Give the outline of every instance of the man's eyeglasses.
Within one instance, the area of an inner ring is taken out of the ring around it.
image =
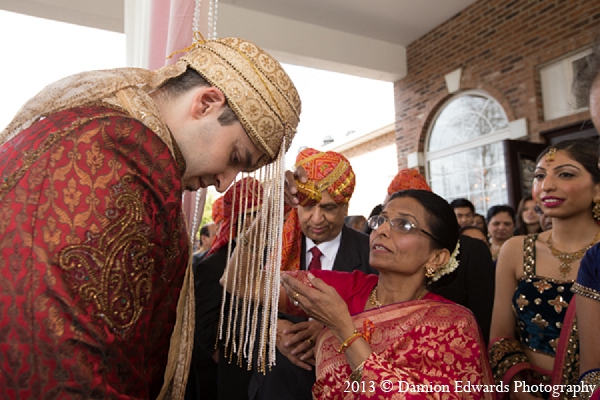
[[[433,235],[421,228],[416,225],[406,218],[400,217],[389,219],[388,217],[380,215],[369,217],[368,224],[369,228],[374,230],[381,226],[385,221],[389,222],[392,229],[393,230],[400,233],[408,233],[412,230],[418,230],[435,240],[438,241]]]

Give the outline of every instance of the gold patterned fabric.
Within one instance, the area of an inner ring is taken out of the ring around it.
[[[533,351],[543,353],[555,357],[556,351],[569,304],[572,300],[573,294],[570,289],[574,281],[558,280],[536,275],[536,245],[537,233],[524,237],[524,275],[518,282],[512,301],[517,325],[518,337],[522,345]]]
[[[473,315],[466,309],[429,292],[423,299],[398,303],[353,314],[353,321],[356,329],[361,332],[366,319],[375,325],[370,337],[371,354],[362,366],[362,376],[357,386],[359,390],[348,390],[352,372],[344,353],[339,353],[340,342],[329,329],[324,329],[316,341],[316,370],[317,380],[313,388],[313,397],[320,399],[390,399],[494,399],[491,387],[493,381],[480,332]],[[355,282],[362,288],[358,293],[347,288],[353,284],[347,280],[339,283],[336,289],[347,303],[357,296],[356,303],[362,303],[363,308],[371,290],[364,290],[364,279]],[[487,390],[463,390],[466,384],[475,385],[489,385]],[[330,284],[326,277],[330,270],[318,275]]]
[[[593,299],[593,300],[600,301],[600,292],[594,289],[584,286],[577,282],[575,282],[571,288],[571,291],[576,294],[577,294]]]
[[[104,107],[83,107],[58,112],[36,122],[0,148],[0,216],[0,341],[4,344],[0,352],[0,398],[69,398],[76,394],[83,398],[115,398],[121,396],[156,399],[163,385],[171,332],[175,330],[178,301],[184,283],[190,250],[181,208],[181,176],[184,166],[157,135],[125,113]]]
[[[580,400],[587,400],[592,399],[597,400],[600,396],[600,369],[596,368],[596,369],[589,370],[582,374],[578,382],[582,385],[582,388],[584,384],[587,390],[582,390],[582,392],[579,396]]]
[[[25,104],[13,120],[0,135],[0,144],[5,142],[40,118],[65,109],[102,102],[127,111],[130,115],[143,123],[159,136],[172,150],[171,139],[168,130],[149,94],[170,79],[181,75],[189,67],[200,73],[208,82],[217,87],[224,93],[231,107],[254,143],[266,156],[262,158],[259,167],[276,159],[282,143],[286,146],[283,153],[289,148],[299,121],[301,105],[297,90],[279,63],[252,42],[237,38],[225,38],[206,41],[202,40],[195,42],[175,65],[166,66],[154,71],[132,68],[85,72],[68,77],[49,85]]]
[[[512,338],[494,338],[490,344],[490,360],[496,381],[508,383],[519,373],[521,380],[529,384],[573,385],[577,383],[579,371],[579,347],[577,323],[575,318],[576,300],[571,292],[572,281],[561,281],[536,275],[536,247],[537,233],[524,237],[524,247],[523,264],[524,276],[519,280],[512,299],[512,304],[517,326],[518,339]],[[530,351],[544,354],[554,357],[553,370],[545,370],[529,362],[524,352],[524,347]],[[567,399],[571,396],[565,390],[557,396],[561,399]]]
[[[503,338],[494,342],[490,343],[489,356],[490,363],[494,376],[494,380],[498,383],[503,382],[504,379],[509,370],[520,365],[519,370],[532,368],[531,367],[528,362],[527,358],[519,341],[513,338]]]
[[[255,145],[267,155],[262,161],[261,166],[276,159],[282,142],[282,138],[286,136],[284,153],[289,147],[298,124],[301,107],[300,99],[296,89],[289,77],[278,62],[252,42],[237,38],[226,38],[222,39],[195,42],[188,53],[178,61],[186,63],[224,93],[230,106],[234,111]]]
[[[224,93],[228,103],[252,141],[264,154],[259,161],[258,167],[274,162],[260,172],[261,181],[270,183],[269,198],[264,200],[269,207],[271,224],[263,240],[276,255],[281,253],[281,243],[277,238],[281,237],[283,198],[283,157],[292,141],[298,123],[301,106],[297,90],[279,63],[252,42],[237,38],[227,38],[212,40],[198,40],[186,49],[187,53],[176,63],[154,71],[132,68],[85,72],[68,77],[49,85],[25,104],[5,129],[0,132],[0,145],[6,145],[43,120],[65,111],[87,107],[106,107],[121,112],[123,116],[140,122],[167,147],[172,160],[176,160],[181,174],[185,168],[185,164],[164,120],[150,95],[169,80],[179,76],[191,68]],[[193,325],[193,287],[188,270],[185,279],[177,288],[182,288],[181,297],[175,296],[169,300],[177,302],[178,319],[173,330],[153,330],[153,334],[167,335],[172,331],[171,351],[165,377],[165,385],[159,397],[183,397],[191,353]],[[136,319],[136,312],[126,310],[116,318],[105,316],[105,322],[123,328]],[[88,232],[70,233],[69,240],[74,243],[99,230],[100,226],[87,226]],[[108,304],[106,299],[84,290],[85,295],[94,304]],[[279,274],[270,274],[267,285],[279,291]],[[76,263],[81,254],[74,250],[68,257],[68,262],[74,262],[72,271],[80,272]],[[4,182],[11,184],[23,178],[14,172],[4,174]],[[69,230],[82,229],[87,220],[85,216],[80,216]],[[274,271],[279,269],[279,264],[273,256],[265,269]],[[77,201],[98,202],[95,198],[90,199],[73,191]],[[147,287],[136,287],[140,299],[147,299]],[[88,158],[102,153],[104,147],[95,145]],[[36,155],[25,153],[22,159],[32,165]],[[43,146],[53,147],[56,137],[49,135]],[[50,226],[46,235],[60,235],[60,229]],[[55,155],[58,160],[75,156],[69,153]],[[160,175],[156,180],[173,180],[173,175]],[[276,310],[266,302],[265,307],[276,318]],[[164,164],[157,163],[152,167],[163,173]],[[110,304],[110,311],[120,314],[116,304]],[[125,136],[132,132],[128,127],[117,134]],[[187,234],[185,229],[177,231],[181,238],[185,238]],[[146,160],[156,160],[156,154],[149,153]],[[75,188],[82,177],[78,175],[72,184]],[[181,215],[177,214],[169,222],[178,221]],[[269,356],[274,361],[274,349]],[[275,342],[274,332],[269,340]],[[150,184],[146,189],[150,191],[154,190]],[[122,298],[126,303],[132,299]]]

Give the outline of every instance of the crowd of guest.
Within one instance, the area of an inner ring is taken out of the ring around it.
[[[553,143],[538,155],[532,190],[514,207],[501,203],[479,211],[468,198],[444,199],[434,194],[423,176],[415,169],[401,170],[390,183],[384,203],[375,205],[368,216],[347,215],[356,177],[348,160],[339,153],[305,149],[298,155],[296,168],[303,171],[288,181],[288,189],[297,199],[296,207],[286,209],[277,344],[277,363],[265,374],[251,371],[253,366],[234,358],[216,337],[218,314],[215,300],[211,301],[213,311],[207,324],[207,314],[197,314],[199,328],[209,340],[201,341],[204,364],[193,365],[187,398],[270,399],[387,398],[380,381],[449,388],[443,398],[464,398],[451,383],[459,381],[507,388],[496,393],[471,393],[470,398],[570,398],[572,393],[542,390],[538,394],[523,389],[524,385],[577,385],[580,379],[592,388],[600,383],[600,347],[595,336],[600,318],[600,245],[600,172],[597,140],[577,139]],[[590,63],[595,72],[585,96],[600,104],[600,83],[595,81],[600,69],[600,53],[596,50]],[[205,267],[213,263],[210,252],[195,259],[196,289],[201,293],[207,293],[207,281],[201,282]],[[261,260],[265,252],[235,245],[228,248],[241,260]],[[245,262],[227,263],[227,254],[218,260],[218,272],[230,268],[244,268]],[[214,290],[222,284],[229,291],[234,283],[214,275],[210,284]],[[249,241],[258,234],[250,225],[242,240]],[[580,393],[580,398],[599,398],[599,392]],[[202,367],[212,363],[213,372],[202,377]],[[345,394],[358,381],[361,393]],[[595,123],[600,122],[600,109],[593,113]],[[207,305],[199,301],[196,310],[205,310]]]

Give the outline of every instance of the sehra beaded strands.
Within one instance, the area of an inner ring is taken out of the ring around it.
[[[233,285],[232,298],[227,308],[225,301],[226,291],[224,287],[221,305],[219,330],[217,341],[224,340],[225,353],[231,361],[237,355],[236,362],[240,367],[245,359],[250,370],[254,364],[260,372],[266,372],[269,367],[275,365],[276,345],[276,329],[270,329],[277,325],[277,304],[279,296],[280,280],[279,268],[281,264],[283,223],[268,223],[268,219],[283,221],[284,162],[269,164],[252,174],[255,179],[264,185],[261,213],[273,217],[260,219],[259,234],[254,236],[249,243],[244,237],[244,224],[238,219],[237,233],[230,232],[230,237],[238,237],[237,245],[259,250],[266,249],[266,265],[256,263],[249,265],[245,275],[240,274],[241,251],[233,261],[228,256],[228,264],[236,267],[226,269],[224,279],[232,279]],[[252,300],[261,283],[265,284],[263,293],[259,294],[259,304]],[[246,202],[238,218],[251,212]],[[285,145],[281,146],[279,157],[283,158]],[[256,345],[258,345],[257,360],[254,359]],[[227,254],[232,254],[230,242]]]
[[[233,260],[236,268],[226,268],[225,280],[229,274],[233,274],[234,288],[229,306],[226,306],[226,289],[223,289],[217,340],[224,340],[225,353],[232,360],[233,354],[237,355],[237,364],[241,365],[244,358],[250,369],[254,364],[259,371],[266,372],[267,368],[275,365],[276,347],[276,329],[269,329],[277,324],[277,300],[279,296],[280,280],[279,270],[281,263],[284,198],[285,154],[292,141],[299,112],[299,99],[295,99],[296,93],[295,88],[290,92],[281,87],[281,83],[293,85],[278,73],[276,82],[273,78],[277,71],[265,71],[255,64],[246,53],[238,50],[239,54],[247,59],[259,78],[259,82],[254,81],[254,85],[263,86],[268,95],[262,98],[275,114],[281,117],[284,131],[277,154],[269,154],[273,162],[249,174],[245,173],[236,179],[242,179],[246,176],[251,176],[263,185],[263,196],[261,214],[270,217],[260,219],[259,235],[253,238],[253,244],[238,240],[238,245],[258,249],[266,249],[266,264],[259,263],[251,265],[245,276],[241,276],[239,265],[240,259]],[[217,40],[217,22],[218,0],[208,0],[208,39]],[[243,206],[243,212],[238,215],[237,233],[229,232],[229,237],[243,238],[244,225],[241,221],[242,216],[251,211],[247,202]],[[193,22],[194,32],[199,32],[201,0],[196,0]],[[266,289],[259,296],[258,303],[249,299],[263,281]],[[232,252],[231,240],[228,246],[228,266]],[[294,108],[297,102],[298,107],[294,111],[296,116],[291,115],[289,105]],[[254,349],[257,344],[259,349],[256,361]],[[243,118],[239,121],[248,129]],[[241,187],[241,191],[254,189]],[[264,64],[272,68],[272,64]],[[236,111],[235,103],[232,108]],[[253,132],[248,132],[252,137]]]

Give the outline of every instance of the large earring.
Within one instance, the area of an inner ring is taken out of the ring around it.
[[[600,220],[600,202],[595,202],[592,211],[593,216],[595,220]]]
[[[425,276],[428,278],[432,278],[435,274],[435,269],[433,267],[429,267],[425,269],[427,270],[426,271]]]

